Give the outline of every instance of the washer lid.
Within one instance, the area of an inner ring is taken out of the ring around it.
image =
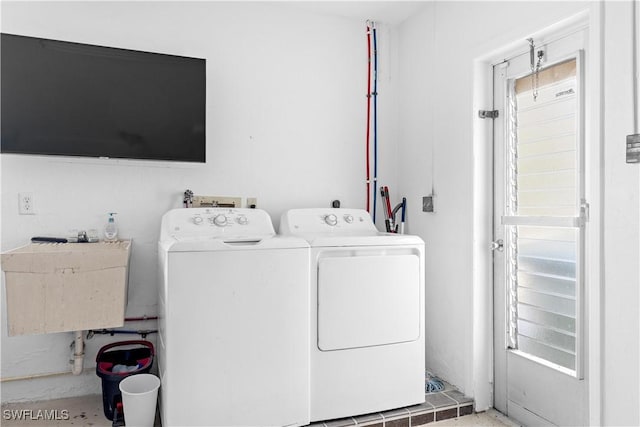
[[[309,249],[309,244],[301,238],[264,235],[251,237],[233,238],[205,237],[195,238],[191,237],[187,238],[175,238],[171,241],[165,241],[161,245],[167,252],[194,252],[217,251],[232,251],[265,250],[292,249],[298,248]]]

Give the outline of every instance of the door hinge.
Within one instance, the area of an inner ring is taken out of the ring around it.
[[[490,249],[493,251],[497,251],[495,250],[502,252],[504,249],[504,243],[503,239],[499,239],[495,241],[492,241],[490,244]]]
[[[479,110],[478,112],[478,116],[483,119],[489,118],[494,119],[498,117],[499,115],[499,111],[497,110]]]

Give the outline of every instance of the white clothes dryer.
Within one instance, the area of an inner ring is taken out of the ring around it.
[[[424,243],[419,237],[378,232],[368,212],[357,209],[294,209],[286,212],[281,218],[280,235],[302,237],[310,243],[310,270],[311,326],[310,330],[311,422],[387,410],[424,402],[425,343],[424,337]]]
[[[161,380],[160,403],[163,426],[296,426],[309,424],[309,290],[308,279],[309,245],[299,237],[276,237],[269,214],[257,209],[194,208],[171,210],[163,216],[159,246],[160,263],[158,366]]]

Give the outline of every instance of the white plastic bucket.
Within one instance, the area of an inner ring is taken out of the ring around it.
[[[151,374],[134,374],[123,379],[118,385],[122,395],[123,408],[126,427],[153,427],[155,421],[157,397],[160,382],[159,378]]]

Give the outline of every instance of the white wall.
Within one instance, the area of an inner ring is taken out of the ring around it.
[[[638,302],[640,295],[640,273],[637,267],[640,262],[640,184],[640,165],[625,164],[625,149],[626,135],[633,133],[632,88],[632,49],[631,24],[632,10],[630,2],[606,2],[605,7],[604,68],[604,236],[604,278],[603,379],[604,399],[602,408],[604,423],[610,425],[640,425],[640,408],[637,404],[640,398],[638,379],[640,374],[640,343],[639,338],[640,313]],[[618,392],[623,389],[625,397],[620,400]]]
[[[435,2],[428,9],[404,22],[399,35],[401,76],[398,181],[400,190],[417,198],[435,189],[435,213],[421,213],[417,204],[410,205],[409,232],[421,235],[426,242],[427,326],[427,366],[471,395],[476,393],[474,365],[472,344],[474,328],[473,261],[473,198],[473,127],[474,61],[597,4],[585,2]],[[624,164],[624,135],[631,133],[631,50],[630,4],[626,2],[606,2],[604,36],[605,47],[604,106],[605,115],[603,147],[604,179],[604,278],[602,287],[603,313],[601,355],[592,355],[595,364],[603,360],[602,423],[609,425],[636,425],[640,423],[637,404],[640,392],[637,381],[640,362],[638,346],[638,269],[639,249],[638,166]]]
[[[473,141],[473,96],[474,60],[585,8],[584,4],[559,2],[547,3],[514,2],[434,2],[431,8],[405,22],[400,29],[401,47],[400,67],[403,73],[400,103],[401,112],[399,150],[403,159],[398,168],[400,189],[417,197],[435,191],[435,213],[422,213],[416,204],[411,211],[410,232],[420,234],[427,242],[427,366],[472,394],[472,309]]]
[[[2,2],[2,32],[149,51],[207,58],[207,163],[202,166],[161,162],[102,160],[2,155],[2,251],[26,244],[33,235],[58,235],[70,229],[103,228],[108,211],[117,211],[121,237],[134,239],[129,288],[128,316],[156,314],[156,247],[162,213],[180,206],[182,192],[188,188],[197,194],[258,197],[258,206],[269,211],[277,227],[281,213],[288,208],[329,206],[332,199],[340,199],[345,207],[365,207],[364,165],[366,70],[366,37],[364,21],[321,15],[280,3],[182,2],[14,2]],[[2,378],[67,370],[71,333],[9,338],[2,324]],[[92,371],[81,377],[56,377],[45,380],[3,382],[2,402],[69,396],[100,391],[98,379]],[[381,72],[380,97],[381,114],[393,117],[391,78],[392,65],[390,29],[380,27]],[[395,149],[390,136],[395,134],[395,119],[381,121],[381,174],[385,183],[395,189]],[[18,192],[33,192],[37,216],[18,216]],[[128,336],[89,340],[86,360],[90,368],[98,349],[105,343]]]

